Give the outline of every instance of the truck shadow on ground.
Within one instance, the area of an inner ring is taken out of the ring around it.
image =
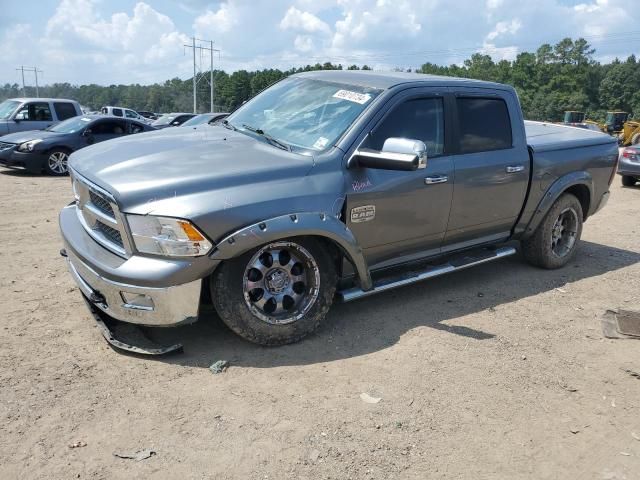
[[[153,329],[152,338],[166,343],[183,342],[184,354],[161,357],[156,360],[182,365],[205,368],[220,359],[228,360],[234,366],[247,366],[261,368],[313,364],[360,356],[387,348],[398,342],[402,335],[418,327],[428,327],[481,342],[494,337],[494,333],[456,324],[457,320],[467,315],[498,308],[493,314],[496,324],[501,321],[499,306],[564,286],[568,283],[614,271],[640,262],[640,253],[583,241],[574,261],[562,269],[553,271],[538,269],[528,265],[519,254],[509,258],[401,288],[347,304],[335,304],[318,332],[296,344],[279,347],[262,347],[246,342],[229,330],[219,319],[213,310],[207,310],[196,324],[175,329]],[[618,306],[602,304],[602,311]],[[572,298],[576,305],[581,305],[581,298]]]

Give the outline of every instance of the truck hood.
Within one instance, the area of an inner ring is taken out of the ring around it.
[[[138,213],[149,213],[160,203],[165,204],[174,198],[218,190],[259,184],[276,179],[285,182],[291,178],[304,177],[314,165],[313,157],[283,150],[250,136],[221,127],[205,125],[194,129],[178,127],[138,134],[98,144],[80,150],[69,156],[72,170],[113,194],[123,211],[134,211]]]

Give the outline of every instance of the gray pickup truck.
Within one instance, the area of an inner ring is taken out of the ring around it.
[[[542,268],[560,268],[574,256],[584,221],[606,204],[617,161],[617,141],[608,135],[571,127],[524,121],[513,87],[487,82],[415,74],[322,71],[294,75],[275,84],[239,108],[221,125],[145,133],[85,148],[71,155],[70,166],[75,201],[61,211],[60,223],[69,270],[93,310],[118,321],[150,326],[168,326],[197,321],[201,303],[210,301],[223,321],[243,338],[266,346],[295,342],[316,329],[335,300],[349,301],[514,254],[514,241],[519,241],[525,260]]]

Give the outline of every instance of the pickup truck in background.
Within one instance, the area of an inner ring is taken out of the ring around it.
[[[61,121],[83,114],[79,103],[73,100],[45,98],[16,98],[6,100],[0,104],[0,136],[12,133],[34,130],[43,130]]]
[[[349,301],[514,254],[514,241],[519,241],[526,261],[548,270],[564,266],[575,255],[584,222],[606,204],[618,157],[616,140],[605,134],[571,127],[524,121],[515,90],[510,86],[480,81],[414,74],[341,71],[321,71],[293,75],[271,86],[231,114],[221,125],[150,132],[93,146],[72,154],[69,162],[75,201],[61,211],[60,224],[69,270],[94,310],[119,321],[150,326],[169,326],[197,320],[201,302],[210,299],[222,320],[243,338],[266,346],[295,342],[316,329],[335,300]]]

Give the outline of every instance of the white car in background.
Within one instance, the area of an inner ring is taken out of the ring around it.
[[[143,123],[149,124],[150,120],[144,117],[137,112],[133,110],[128,108],[109,106],[104,106],[101,110],[101,114],[119,117],[123,117],[134,120],[139,121]]]

